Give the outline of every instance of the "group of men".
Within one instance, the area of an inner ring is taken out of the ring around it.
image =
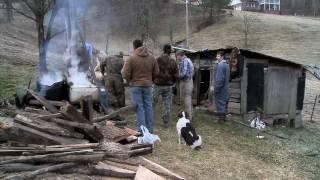
[[[173,94],[172,88],[177,82],[179,85],[180,95],[180,99],[183,103],[183,110],[189,114],[190,121],[193,117],[192,102],[193,80],[194,68],[192,61],[185,55],[184,51],[176,51],[176,61],[171,57],[172,49],[169,44],[164,45],[162,55],[156,58],[150,53],[141,40],[133,40],[133,53],[123,64],[123,54],[106,58],[106,60],[99,64],[95,70],[102,73],[100,80],[104,80],[107,94],[101,92],[102,97],[111,99],[111,107],[118,108],[125,106],[123,79],[127,81],[130,87],[131,99],[137,106],[136,118],[137,122],[137,130],[141,132],[141,126],[145,126],[152,134],[154,130],[154,107],[158,101],[160,95],[162,99],[162,108],[161,117],[164,128],[169,128],[171,120],[171,110]],[[217,115],[223,119],[226,114],[228,98],[229,66],[223,58],[223,54],[217,54],[218,63],[215,78],[214,90],[216,103]]]
[[[162,110],[161,117],[165,128],[169,127],[171,120],[171,109],[173,92],[172,94],[172,88],[179,79],[180,85],[180,93],[184,100],[184,110],[188,112],[191,116],[192,112],[191,98],[193,85],[192,79],[193,75],[193,65],[190,59],[185,56],[183,51],[176,52],[176,57],[179,63],[179,65],[171,56],[172,49],[170,45],[165,45],[163,49],[163,54],[157,58],[155,58],[149,53],[147,48],[143,46],[143,42],[140,40],[134,40],[133,45],[134,53],[127,59],[121,72],[124,79],[125,79],[129,82],[132,100],[137,106],[137,128],[139,131],[142,124],[144,126],[152,133],[154,129],[154,114],[153,109],[159,98],[161,95],[162,101]]]

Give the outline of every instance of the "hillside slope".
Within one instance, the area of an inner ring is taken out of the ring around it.
[[[320,65],[320,19],[315,19],[302,17],[284,16],[247,12],[252,16],[256,17],[257,21],[252,24],[252,30],[249,36],[249,49],[269,55],[286,59],[300,63],[307,64],[313,63],[314,64]],[[195,49],[211,49],[222,48],[229,45],[243,47],[244,43],[243,38],[244,36],[241,32],[242,27],[241,12],[235,12],[234,16],[225,18],[221,21],[199,32],[192,35],[191,41],[191,47]]]

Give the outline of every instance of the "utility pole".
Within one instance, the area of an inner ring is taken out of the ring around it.
[[[188,4],[188,0],[186,0],[186,45],[187,47],[185,48],[189,48],[189,19]]]

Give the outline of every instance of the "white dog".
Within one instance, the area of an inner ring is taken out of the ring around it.
[[[188,114],[185,112],[183,111],[178,115],[179,119],[176,125],[177,130],[179,138],[179,144],[181,144],[181,137],[183,138],[187,145],[191,146],[192,149],[197,149],[201,148],[202,143],[202,139],[200,135],[197,135],[197,134],[194,127],[193,126],[192,127],[189,119],[187,119]]]

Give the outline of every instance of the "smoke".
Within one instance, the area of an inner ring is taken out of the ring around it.
[[[43,75],[43,77],[41,79],[40,84],[48,86],[50,86],[56,82],[59,82],[63,80],[63,77],[61,73],[57,72],[48,72],[47,74]]]
[[[72,82],[73,86],[90,86],[91,84],[88,79],[85,71],[83,72],[79,70],[79,64],[82,58],[77,55],[77,49],[83,45],[84,38],[81,34],[80,27],[81,19],[85,18],[86,14],[90,1],[88,0],[70,0],[66,1],[62,0],[57,1],[61,7],[58,11],[53,23],[53,29],[55,32],[64,31],[64,32],[50,40],[47,51],[47,60],[48,68],[49,72],[42,77],[40,81],[41,84],[49,86],[56,82],[62,81],[64,74],[67,78],[68,82]],[[48,17],[49,19],[51,14],[49,14]]]

